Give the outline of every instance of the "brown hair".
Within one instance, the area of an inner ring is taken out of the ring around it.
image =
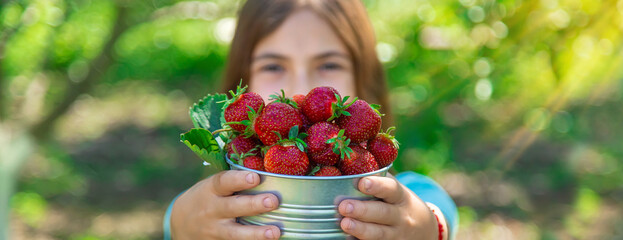
[[[250,78],[250,69],[253,50],[258,42],[278,28],[289,15],[300,8],[308,8],[327,21],[343,42],[351,55],[354,66],[355,85],[358,97],[370,103],[374,103],[383,105],[382,112],[388,115],[384,117],[385,123],[391,123],[391,117],[389,111],[386,82],[382,66],[377,56],[375,49],[376,40],[374,35],[374,31],[367,15],[366,10],[360,0],[323,0],[319,1],[309,0],[248,0],[240,10],[238,22],[230,49],[224,80],[224,90],[234,90],[241,80],[243,85],[247,85]]]

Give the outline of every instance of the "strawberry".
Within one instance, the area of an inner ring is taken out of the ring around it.
[[[261,144],[260,143],[258,139],[253,137],[246,137],[242,135],[239,135],[226,145],[226,150],[230,157],[234,153],[233,149],[234,147],[237,151],[237,152],[242,154],[249,153],[258,154],[259,152],[256,147],[257,147]]]
[[[345,158],[340,161],[339,166],[339,170],[345,175],[353,175],[366,173],[378,170],[379,169],[378,164],[372,154],[358,145],[351,145],[353,152],[350,156]]]
[[[306,96],[302,106],[303,113],[305,114],[312,123],[323,121],[325,121],[330,118],[333,114],[332,104],[336,102],[338,98],[339,94],[335,88],[323,86],[324,87],[317,87],[311,90]]]
[[[228,151],[232,150],[229,154],[230,159],[245,167],[261,171],[265,171],[264,166],[263,159],[257,155],[258,151],[256,147],[246,152],[238,151],[237,145],[229,144],[228,147]],[[240,136],[236,138],[244,138]]]
[[[312,124],[306,116],[302,113],[301,109],[296,109],[296,110],[299,115],[301,119],[303,124],[302,123],[301,131],[306,133]]]
[[[264,159],[264,167],[267,172],[283,174],[289,175],[293,175],[304,176],[309,169],[309,158],[308,160],[307,155],[296,146],[286,146],[276,145],[269,148]]]
[[[341,176],[342,174],[339,170],[339,169],[334,166],[320,166],[322,167],[317,167],[317,169],[314,169],[315,173],[311,175],[313,176]]]
[[[399,145],[394,136],[390,135],[391,131],[395,129],[395,127],[391,127],[384,133],[380,133],[372,139],[368,141],[367,147],[368,146],[367,150],[374,156],[380,168],[386,167],[392,163],[396,158],[398,153],[398,149]]]
[[[249,111],[256,112],[260,111],[265,105],[265,104],[261,96],[256,93],[251,92],[247,93],[243,93],[246,91],[247,87],[242,88],[238,85],[236,93],[229,91],[233,98],[226,100],[224,107],[224,117],[226,122],[230,122],[233,124],[229,124],[231,128],[239,132],[244,132],[247,127],[241,122],[252,120],[250,117]]]
[[[287,136],[288,132],[293,126],[297,126],[301,127],[303,124],[301,117],[297,112],[295,108],[288,104],[277,102],[272,102],[266,106],[256,119],[253,126],[256,134],[262,143],[267,146],[275,144],[280,139],[279,135],[283,136]]]
[[[340,131],[339,127],[335,124],[322,121],[324,122],[317,122],[309,128],[307,132],[308,136],[305,140],[308,146],[308,155],[311,160],[316,163],[329,166],[337,163],[344,154],[348,154],[353,151],[348,146],[350,141],[345,139],[344,135],[344,130]]]
[[[350,114],[348,115],[344,114],[337,119],[336,122],[340,128],[345,129],[345,135],[354,143],[360,143],[374,137],[379,131],[381,127],[381,116],[377,109],[378,109],[379,105],[370,105],[363,100],[356,100],[352,105],[345,110]]]
[[[307,156],[305,153],[295,146],[286,146],[276,145],[271,147],[270,147],[265,156],[264,161],[264,166],[267,171],[273,173],[292,175],[299,175],[301,176],[306,175],[309,167],[309,161]]]
[[[249,168],[261,171],[266,171],[264,165],[264,161],[261,157],[253,155],[254,156],[248,156],[243,159],[243,166]]]
[[[303,108],[303,106],[305,99],[306,96],[302,94],[297,94],[292,97],[295,102],[296,102],[297,106],[301,109]]]
[[[298,111],[300,116],[303,121],[303,127],[300,129],[304,132],[307,132],[307,130],[312,124],[307,117],[303,114],[302,110],[305,99],[305,95],[299,94],[293,96],[293,99],[296,103],[298,107],[297,111]]]
[[[265,155],[264,164],[266,171],[274,173],[292,175],[304,175],[309,171],[310,163],[308,158],[305,152],[306,144],[302,139],[306,137],[306,133],[299,133],[299,126],[294,125],[290,130],[287,139],[281,139],[274,145],[269,147]]]
[[[325,86],[321,87],[317,87],[313,89],[307,94],[301,107],[302,111],[312,123],[323,121],[331,121],[344,113],[349,114],[343,110],[350,106],[345,104],[349,97],[341,98],[338,91],[334,88]]]

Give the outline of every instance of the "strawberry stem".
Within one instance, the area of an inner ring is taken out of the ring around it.
[[[252,152],[259,148],[257,147],[255,147],[245,153],[238,153],[235,147],[235,146],[231,145],[233,153],[234,152],[230,157],[238,163],[239,165],[244,166],[244,159],[250,156],[252,156],[256,155],[256,154]]]
[[[274,100],[274,101],[283,103],[288,104],[295,108],[299,109],[299,107],[297,103],[292,99],[285,96],[285,93],[283,89],[281,89],[281,95],[278,94],[280,93],[276,93],[269,96],[269,100]]]
[[[382,114],[379,110],[381,107],[381,105],[375,104],[369,104],[369,105],[375,112],[376,113],[380,116],[384,116],[386,114]]]
[[[321,168],[321,166],[320,165],[316,165],[310,172],[308,175],[308,176],[312,176],[316,174]]]
[[[343,115],[347,116],[351,116],[351,114],[345,110],[355,103],[354,102],[358,100],[358,97],[354,97],[352,101],[347,104],[346,103],[350,97],[351,96],[346,96],[342,98],[336,93],[334,93],[335,96],[337,100],[337,102],[333,102],[332,105],[333,115],[326,121],[330,122],[333,120],[338,118]]]
[[[388,139],[393,143],[396,149],[400,148],[399,147],[399,143],[396,139],[391,133],[392,132],[396,129],[393,125],[392,127],[389,127],[384,133],[381,129],[381,131],[379,134]]]
[[[326,141],[326,143],[330,144],[334,144],[333,145],[332,151],[336,154],[340,154],[340,159],[344,159],[344,157],[346,157],[350,158],[350,154],[354,151],[349,147],[351,140],[344,136],[344,129],[341,129],[336,136]]]
[[[214,136],[222,132],[232,131],[234,129],[228,128],[224,128],[222,129],[215,130],[214,132],[212,132],[213,137]]]
[[[223,109],[225,109],[232,103],[241,95],[247,90],[248,86],[246,84],[244,87],[240,87],[242,86],[242,79],[241,79],[239,84],[236,89],[236,92],[229,90],[229,94],[230,93],[232,97],[218,102],[219,103],[223,103],[224,101]]]
[[[303,139],[307,137],[307,134],[303,132],[304,133],[299,133],[299,126],[295,124],[290,130],[288,134],[288,138],[287,139],[283,139],[280,133],[275,131],[272,131],[281,139],[275,144],[282,144],[280,145],[288,144],[296,146],[301,152],[306,152],[307,145]]]

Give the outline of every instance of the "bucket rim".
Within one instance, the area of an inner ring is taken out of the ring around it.
[[[292,179],[305,180],[335,180],[350,179],[354,179],[369,176],[376,175],[380,173],[387,172],[393,165],[393,163],[385,167],[375,171],[361,174],[354,175],[332,176],[305,176],[289,175],[273,173],[248,168],[233,162],[226,156],[225,160],[232,168],[236,167],[236,170],[242,170],[254,172],[260,175],[275,177],[280,178]]]

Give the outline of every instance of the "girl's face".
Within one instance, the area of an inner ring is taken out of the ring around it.
[[[313,88],[321,86],[330,86],[336,88],[342,96],[354,96],[355,88],[353,64],[347,49],[328,23],[310,10],[304,9],[295,12],[290,16],[273,32],[260,41],[256,46],[252,55],[250,86],[250,91],[256,92],[267,101],[269,95],[276,93],[282,88],[289,97],[298,94],[305,94]]]

